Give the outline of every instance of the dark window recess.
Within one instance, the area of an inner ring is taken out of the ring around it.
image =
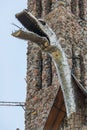
[[[36,54],[38,55],[38,59],[36,59],[36,61],[38,69],[38,73],[36,77],[36,82],[37,80],[36,88],[37,86],[38,90],[42,88],[42,52],[40,51]]]
[[[51,12],[52,6],[52,0],[46,0],[45,3],[45,14],[49,14],[47,13]]]
[[[85,81],[84,83],[85,79],[85,75],[84,77],[85,73],[85,69],[84,62],[84,57],[81,51],[80,56],[80,62],[81,74],[81,78],[80,76],[81,80],[81,83],[84,87],[85,85]]]
[[[42,13],[42,0],[36,0],[36,17],[39,18],[41,17]]]
[[[77,13],[77,0],[71,0],[71,9],[72,13],[76,15]]]
[[[52,58],[47,54],[43,53],[43,76],[45,71],[46,74],[43,81],[43,86],[45,83],[45,86],[50,87],[48,86],[52,85]]]
[[[79,17],[84,20],[84,0],[79,0]]]
[[[48,58],[48,66],[47,71],[48,69],[47,81],[48,81],[47,84],[48,86],[52,85],[52,59],[49,55]]]
[[[84,20],[84,14],[85,16],[84,11],[84,0],[71,0],[71,10],[74,15],[79,15],[80,18]]]

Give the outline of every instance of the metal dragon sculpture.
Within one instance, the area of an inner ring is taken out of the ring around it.
[[[25,30],[21,29],[12,33],[12,35],[18,38],[26,40],[29,40],[36,43],[41,49],[47,53],[49,53],[53,60],[55,64],[56,68],[59,78],[61,86],[61,87],[63,94],[66,108],[67,116],[69,117],[72,113],[76,112],[76,105],[75,100],[74,91],[71,80],[71,72],[68,64],[67,59],[63,50],[60,44],[58,39],[57,38],[55,33],[47,24],[47,23],[40,19],[38,19],[31,14],[31,13],[26,10],[23,10],[23,11],[17,14],[16,13],[16,18],[20,21],[25,28]],[[74,76],[72,75],[75,80],[76,80]]]

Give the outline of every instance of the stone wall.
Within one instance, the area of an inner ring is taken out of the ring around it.
[[[69,0],[52,0],[48,1],[44,0],[29,0],[28,3],[28,9],[37,17],[41,17],[45,19],[55,32],[65,52],[68,59],[69,64],[73,72],[76,76],[80,83],[87,89],[87,35],[87,24],[85,20],[86,20],[87,16],[86,12],[87,4],[86,0],[84,2],[85,7],[84,8],[84,20],[81,16],[82,14],[78,15],[79,13],[78,14],[79,9],[74,9],[75,7],[75,3]],[[38,130],[44,126],[49,113],[56,95],[60,85],[58,80],[58,76],[57,76],[55,67],[50,56],[41,51],[39,47],[33,43],[32,44],[29,40],[28,44],[27,53],[27,77],[26,75],[27,83],[26,106],[25,117],[25,130]],[[82,130],[86,130],[87,128],[87,127],[84,122],[86,122],[87,119],[85,118],[86,114],[83,114],[83,113],[83,109],[79,110],[80,106],[82,105],[85,109],[87,106],[85,108],[85,103],[78,106],[78,108],[79,112],[71,117],[67,122],[67,128],[65,124],[67,118],[65,118],[60,130],[64,129],[65,130],[78,130],[81,128]],[[76,7],[79,8],[78,3],[77,1]],[[79,3],[82,5],[84,4]],[[40,8],[41,12],[39,10]],[[87,109],[84,112],[85,113]],[[76,125],[74,123],[75,121]]]

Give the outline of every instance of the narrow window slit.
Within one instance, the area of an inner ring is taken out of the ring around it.
[[[45,3],[45,14],[49,14],[47,13],[51,12],[52,6],[52,0],[46,0]]]
[[[77,15],[78,11],[78,0],[71,0],[71,12],[75,15]]]
[[[84,0],[79,0],[79,17],[84,20]]]
[[[36,0],[36,16],[37,18],[41,18],[42,14],[42,9],[43,11],[42,6],[42,0]]]

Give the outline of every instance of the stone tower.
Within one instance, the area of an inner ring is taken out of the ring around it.
[[[85,95],[74,83],[75,90],[76,104],[77,108],[77,112],[75,113],[68,119],[66,115],[66,111],[64,107],[64,114],[60,115],[61,111],[56,111],[56,107],[54,107],[55,100],[57,101],[56,99],[63,99],[63,97],[62,93],[60,89],[60,85],[54,64],[50,56],[40,50],[40,49],[36,44],[29,41],[28,43],[27,54],[27,74],[26,78],[27,86],[26,103],[25,120],[25,130],[86,130],[87,128],[87,91]],[[87,90],[87,4],[87,0],[28,0],[27,5],[28,5],[28,9],[32,14],[38,18],[41,18],[45,20],[51,27],[55,32],[65,52],[68,59],[69,64],[72,71],[84,89]],[[57,116],[55,116],[59,114],[61,117]],[[58,102],[55,104],[57,105]]]

